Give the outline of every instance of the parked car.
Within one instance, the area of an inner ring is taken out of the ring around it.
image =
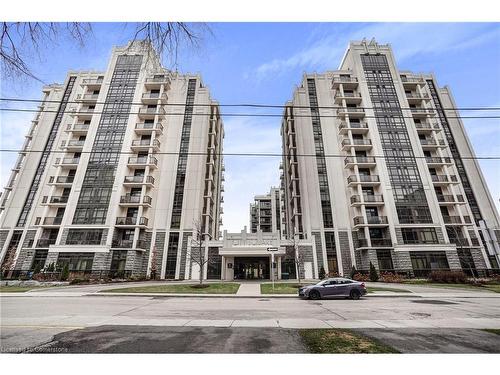
[[[367,293],[367,291],[364,283],[345,278],[338,277],[336,278],[331,278],[321,281],[316,284],[306,286],[299,288],[299,297],[316,300],[321,298],[338,297],[347,297],[356,300]]]

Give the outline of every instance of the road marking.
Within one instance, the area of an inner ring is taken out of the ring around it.
[[[0,325],[0,329],[9,328],[21,328],[42,329],[51,329],[55,328],[68,329],[83,329],[87,327],[83,326],[50,326],[30,325]]]

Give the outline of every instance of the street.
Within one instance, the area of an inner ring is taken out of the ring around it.
[[[414,333],[421,338],[415,341],[415,351],[424,352],[426,347],[449,349],[451,344],[443,339],[434,346],[425,344],[425,340],[436,335],[446,338],[447,333],[453,338],[452,352],[489,352],[500,347],[500,336],[478,330],[500,328],[500,300],[497,293],[449,292],[450,297],[445,297],[437,290],[424,297],[413,295],[394,297],[367,297],[358,301],[336,300],[306,301],[295,298],[271,298],[263,296],[256,298],[206,298],[194,297],[97,295],[96,285],[85,288],[60,288],[51,293],[41,291],[12,296],[4,294],[0,297],[1,309],[1,352],[41,351],[44,347],[54,351],[61,350],[84,352],[91,350],[98,352],[114,351],[133,352],[133,347],[142,352],[210,352],[218,350],[226,352],[302,352],[294,330],[304,328],[351,328],[375,337],[394,341],[394,332],[407,340]],[[194,340],[179,340],[175,337],[193,337],[197,335],[205,338],[206,347],[197,345],[194,349],[188,344]],[[139,343],[148,343],[147,337],[160,339],[148,349]],[[407,343],[398,343],[402,349],[412,352],[412,346]],[[117,343],[124,346],[113,347],[112,342]],[[231,342],[238,343],[231,351]],[[161,339],[170,344],[162,346]],[[90,335],[93,339],[84,341]],[[108,335],[111,341],[104,340]]]

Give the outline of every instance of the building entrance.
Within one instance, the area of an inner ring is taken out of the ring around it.
[[[269,269],[270,261],[268,257],[234,257],[234,279],[250,279],[248,280],[257,279],[269,279],[270,277]]]

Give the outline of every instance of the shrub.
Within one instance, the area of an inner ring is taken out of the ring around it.
[[[65,264],[63,268],[62,269],[60,279],[61,277],[61,281],[66,281],[68,279],[69,275],[69,269],[68,264]]]
[[[321,280],[325,279],[326,273],[324,268],[323,265],[320,269],[319,273],[319,277]]]
[[[380,275],[380,280],[381,282],[390,283],[401,283],[404,281],[405,277],[401,275],[396,273],[386,272],[382,272]]]
[[[357,273],[356,267],[353,265],[351,269],[350,276],[351,279],[354,279],[354,277]]]
[[[73,279],[68,283],[71,285],[85,283],[89,282],[89,279],[88,279],[75,278]]]
[[[433,282],[448,283],[466,283],[467,279],[466,275],[461,271],[454,271],[442,270],[440,271],[432,271],[429,275],[428,280]]]
[[[356,281],[365,282],[370,281],[370,279],[369,275],[360,273],[357,273],[353,275],[352,279]]]
[[[379,276],[377,271],[373,264],[370,261],[370,266],[369,277],[370,281],[375,282],[376,282],[379,280]]]

